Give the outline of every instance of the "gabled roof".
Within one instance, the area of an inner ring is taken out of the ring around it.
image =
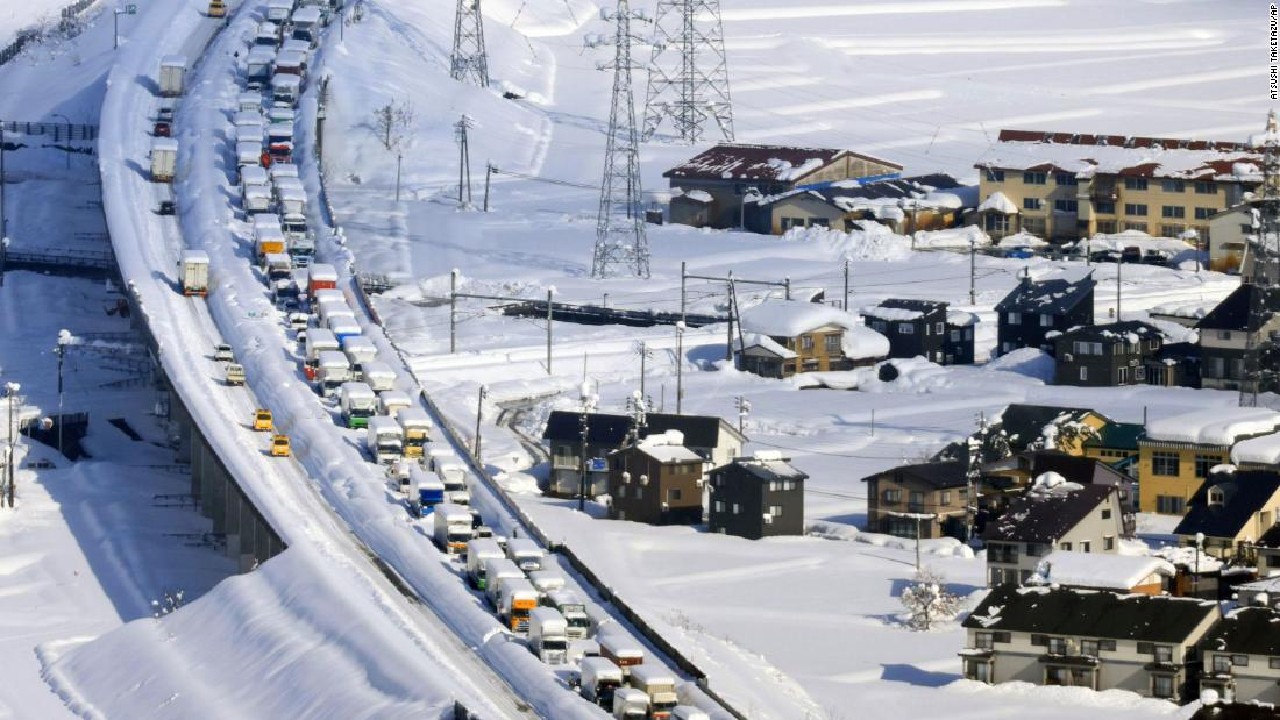
[[[1030,451],[1032,476],[1036,477],[1048,472],[1056,472],[1070,482],[1085,484],[1119,485],[1131,482],[1132,478],[1112,468],[1101,460],[1080,456],[1075,456],[1056,450]]]
[[[861,209],[873,209],[887,205],[897,208],[896,201],[904,199],[916,201],[919,209],[955,206],[957,202],[964,204],[955,194],[946,191],[961,187],[957,179],[945,174],[931,174],[921,176],[875,180],[868,182],[853,180],[839,180],[826,184],[806,185],[786,192],[760,197],[755,203],[765,206],[800,195],[807,195],[819,202],[832,206],[843,213]],[[941,193],[931,197],[929,193]]]
[[[1130,450],[1134,452],[1138,452],[1138,440],[1146,430],[1141,423],[1127,423],[1108,420],[1098,432],[1097,437],[1091,437],[1083,443],[1085,448],[1106,448]]]
[[[1012,500],[1004,513],[986,526],[983,535],[985,540],[1042,543],[1053,543],[1066,534],[1116,492],[1116,488],[1108,485],[1084,485],[1070,483],[1042,490],[1034,486],[1025,494]]]
[[[1280,655],[1280,613],[1271,608],[1256,606],[1236,609],[1214,624],[1206,633],[1198,645],[1207,652],[1224,652],[1271,656]]]
[[[1262,509],[1280,487],[1280,473],[1268,470],[1237,470],[1233,473],[1215,473],[1205,480],[1189,501],[1187,513],[1174,530],[1176,535],[1192,536],[1199,532],[1210,537],[1233,538],[1246,528],[1255,513]],[[1209,505],[1208,500],[1209,489],[1221,484],[1226,500],[1220,505]]]
[[[1103,325],[1088,325],[1071,328],[1056,337],[1054,341],[1085,341],[1098,342],[1106,344],[1122,341],[1133,343],[1143,339],[1153,339],[1163,340],[1164,335],[1159,329],[1147,322],[1134,320],[1124,321]]]
[[[1029,313],[1058,315],[1067,313],[1083,302],[1092,302],[1093,291],[1096,284],[1091,274],[1074,281],[1061,278],[1033,281],[1024,279],[994,307],[999,312],[1015,311]]]
[[[1172,577],[1175,573],[1174,565],[1158,557],[1063,551],[1054,551],[1039,562],[1036,572],[1026,583],[1034,585],[1056,585],[1080,588],[1104,589],[1127,592],[1154,574],[1164,577]]]
[[[998,140],[975,167],[1069,173],[1076,176],[1089,177],[1104,173],[1125,176],[1182,179],[1218,179],[1257,182],[1261,179],[1261,153],[1251,150],[1244,142],[1189,140],[1170,138],[1060,133],[1006,129],[1001,131]]]
[[[1280,294],[1251,283],[1244,283],[1237,288],[1194,326],[1201,329],[1224,330],[1232,330],[1256,332],[1262,324],[1273,312],[1280,311]]]
[[[903,481],[926,485],[938,490],[967,486],[968,480],[966,473],[967,463],[962,461],[947,461],[904,465],[863,478],[863,483],[874,479],[900,476]]]
[[[722,143],[706,150],[663,173],[663,177],[673,179],[738,180],[776,182],[793,182],[821,167],[827,166],[846,155],[902,169],[902,165],[841,149],[792,147],[773,145],[733,143]]]
[[[1063,422],[1079,421],[1087,415],[1096,413],[1090,409],[1022,404],[1016,403],[1006,407],[1000,418],[1000,424],[1007,437],[1011,450],[1018,452],[1042,438],[1046,427],[1052,424]]]
[[[881,301],[876,305],[864,307],[861,311],[863,315],[894,321],[915,320],[921,319],[925,316],[941,313],[945,316],[949,303],[945,301],[914,299],[889,298]]]
[[[681,414],[651,413],[646,416],[647,426],[641,430],[641,437],[662,433],[668,430],[677,430],[683,433],[686,446],[704,448],[718,448],[721,429],[744,440],[731,424],[719,417]],[[588,443],[596,445],[619,446],[625,441],[631,420],[627,415],[603,413],[590,413],[588,423]],[[581,442],[580,413],[556,410],[550,414],[541,439],[558,441]]]
[[[765,482],[780,480],[793,480],[802,481],[808,478],[807,474],[790,465],[788,459],[774,458],[741,457],[735,459],[731,464],[718,469],[712,472],[718,472],[732,468],[737,468]]]
[[[1196,599],[1141,595],[1124,595],[1106,591],[1076,590],[1065,588],[1021,588],[1003,584],[991,590],[980,604],[961,624],[965,628],[1001,630],[1051,635],[1131,640],[1147,642],[1175,643],[1185,641],[1196,628],[1216,611],[1216,603]]]

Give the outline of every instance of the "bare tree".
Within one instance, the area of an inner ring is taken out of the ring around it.
[[[908,612],[907,625],[915,630],[926,631],[930,630],[933,624],[954,619],[962,607],[960,597],[946,590],[943,576],[927,568],[922,568],[917,573],[912,583],[903,590],[901,598],[904,606]]]
[[[407,101],[389,103],[384,106],[375,109],[373,115],[373,125],[378,138],[386,150],[399,153],[406,149],[411,138],[411,133],[415,123],[415,116],[412,104]]]

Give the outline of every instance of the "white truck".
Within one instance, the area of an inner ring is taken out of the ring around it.
[[[537,592],[527,580],[522,578],[504,579],[499,590],[499,595],[497,612],[505,627],[516,633],[527,633],[530,617],[530,613],[538,607]]]
[[[183,250],[180,266],[182,289],[184,296],[196,296],[203,297],[207,296],[209,284],[209,255],[204,250]]]
[[[377,396],[367,384],[360,382],[348,382],[341,385],[340,396],[341,415],[344,425],[349,428],[360,428],[367,427],[369,419],[374,413],[376,408]]]
[[[276,48],[269,46],[254,46],[249,51],[246,58],[246,85],[249,90],[261,90],[268,84],[277,53]]]
[[[289,20],[294,8],[294,0],[268,0],[267,7],[266,18],[271,21],[283,25]]]
[[[567,621],[554,607],[534,607],[528,614],[528,645],[531,652],[543,662],[550,665],[563,664],[567,662],[567,657],[569,640],[567,634]]]
[[[378,393],[379,397],[379,413],[385,415],[394,417],[398,417],[399,410],[403,408],[408,408],[412,406],[412,401],[408,394],[403,391],[397,390],[390,390]],[[409,439],[406,432],[406,445]]]
[[[591,623],[583,600],[575,591],[562,589],[549,592],[544,602],[549,606],[556,608],[565,618],[568,624],[568,636],[572,639],[586,639],[590,634]]]
[[[313,308],[317,317],[318,324],[326,327],[330,325],[332,320],[336,318],[355,320],[355,311],[349,307],[341,293],[335,289],[322,291],[317,293],[313,303]]]
[[[307,331],[304,348],[305,352],[305,374],[308,380],[314,380],[318,370],[319,356],[321,352],[338,350],[340,345],[333,333],[323,328],[312,328]]]
[[[493,539],[477,538],[469,541],[467,551],[467,581],[471,588],[482,591],[486,589],[486,580],[485,569],[487,561],[493,559],[503,559],[505,555],[501,547]]]
[[[252,215],[270,213],[273,207],[273,195],[268,185],[242,184],[241,189],[241,204],[246,215]],[[244,170],[252,169],[252,166],[245,166]]]
[[[370,361],[363,366],[363,372],[365,379],[375,391],[386,391],[394,388],[397,375],[389,364],[379,361]]]
[[[432,513],[434,529],[433,538],[441,551],[451,555],[466,553],[467,544],[471,539],[471,514],[466,508],[448,503],[443,503],[435,506]]]
[[[609,660],[602,657],[584,657],[580,663],[580,693],[584,699],[608,711],[612,710],[615,693],[621,688],[623,681],[621,669]]]
[[[671,716],[672,710],[678,703],[676,687],[676,678],[663,667],[656,665],[639,665],[632,668],[630,681],[633,688],[647,694],[649,706],[649,717],[655,720],[668,720]]]
[[[629,679],[633,668],[644,663],[644,651],[636,642],[626,635],[615,632],[611,634],[601,636],[597,638],[600,645],[601,656],[610,660],[622,670],[624,679]]]
[[[649,716],[649,698],[647,694],[633,688],[623,688],[616,691],[613,696],[612,711],[612,717],[618,720],[646,720]]]
[[[261,113],[262,107],[262,97],[260,93],[248,92],[244,92],[237,95],[237,114],[240,112]]]
[[[470,494],[466,479],[466,467],[460,462],[445,462],[436,464],[435,471],[437,475],[445,485],[447,496],[450,502],[461,505],[470,505]]]
[[[305,215],[307,196],[305,189],[302,185],[294,183],[277,183],[275,187],[276,198],[282,214],[291,215]]]
[[[363,381],[363,365],[373,360],[377,354],[377,348],[371,340],[361,335],[357,335],[340,339],[343,351],[347,356],[355,376]],[[389,414],[382,410],[381,414]]]
[[[305,41],[313,48],[317,42],[322,18],[320,8],[315,6],[304,6],[294,11],[291,19],[292,31],[292,38]]]
[[[532,540],[525,538],[515,538],[508,541],[506,551],[509,558],[523,571],[528,572],[542,569],[544,558],[543,550]]]
[[[672,709],[671,720],[710,720],[710,715],[697,707],[686,705],[679,705]]]
[[[159,69],[159,79],[158,83],[160,95],[164,97],[176,97],[182,95],[184,90],[184,78],[187,66],[187,59],[180,55],[169,55],[161,58]]]
[[[565,578],[554,570],[546,569],[540,569],[527,572],[530,582],[539,591],[540,604],[549,605],[548,596],[552,593],[563,589],[565,585]]]
[[[175,176],[178,147],[178,141],[170,137],[158,137],[153,139],[150,154],[150,178],[152,182],[161,183],[171,183]]]
[[[360,325],[354,318],[340,317],[333,317],[327,324],[329,328],[341,343],[345,339],[362,335],[362,329]],[[371,382],[368,376],[368,366],[366,365],[364,369],[365,380],[376,390],[386,389],[380,386],[382,385]]]
[[[507,558],[493,558],[485,562],[485,600],[492,608],[497,609],[499,592],[502,584],[509,580],[524,579],[524,573]]]
[[[351,373],[349,364],[345,355],[337,350],[320,351],[316,369],[316,379],[320,393],[324,397],[330,397],[338,392],[341,385],[351,381]]]
[[[267,253],[263,259],[263,268],[270,282],[282,281],[287,283],[291,283],[291,273],[292,267],[290,258],[287,254],[279,253]]]
[[[398,424],[393,420],[384,416],[371,416],[368,421],[366,443],[372,456],[379,465],[386,466],[403,457],[403,434]]]

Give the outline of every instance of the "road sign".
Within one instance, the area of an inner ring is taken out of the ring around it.
[[[131,15],[135,15],[137,10],[137,5],[135,4],[126,5],[125,14]]]

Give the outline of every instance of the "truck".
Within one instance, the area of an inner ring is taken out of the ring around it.
[[[358,323],[353,319],[344,317],[331,318],[329,328],[334,334],[340,342],[347,338],[359,336],[362,334],[362,329]],[[386,389],[380,383],[376,384],[370,381],[368,377],[368,366],[364,368],[365,381],[369,383],[375,390],[379,390]]]
[[[209,282],[209,256],[206,251],[189,249],[182,252],[180,269],[183,295],[188,297],[192,296],[207,297]]]
[[[304,6],[294,11],[292,18],[292,38],[305,41],[312,47],[316,45],[322,18],[320,8],[315,6]]]
[[[393,369],[386,363],[379,361],[371,361],[363,365],[362,371],[366,380],[374,390],[379,392],[394,389],[397,375]]]
[[[337,272],[333,265],[317,263],[311,265],[308,269],[308,292],[314,297],[318,290],[328,288],[336,288],[337,284],[338,276]]]
[[[342,384],[351,381],[350,367],[345,355],[337,350],[326,350],[319,353],[315,379],[318,384],[318,390],[322,397],[330,397],[336,393]]]
[[[270,82],[273,102],[283,103],[292,107],[296,105],[301,95],[302,85],[301,75],[282,71],[278,71],[272,75]]]
[[[331,331],[323,328],[312,328],[307,332],[304,349],[305,355],[304,374],[308,380],[314,380],[317,371],[320,353],[326,351],[337,351],[340,346],[336,338]]]
[[[209,0],[206,10],[206,15],[211,18],[225,18],[227,13],[227,7],[224,0]]]
[[[442,552],[452,555],[465,553],[467,544],[471,539],[471,517],[466,508],[448,503],[442,503],[435,506],[432,513],[434,530],[433,539]]]
[[[505,558],[502,548],[494,540],[485,538],[478,538],[468,541],[467,558],[467,583],[473,589],[483,591],[486,587],[485,567],[488,560]]]
[[[672,709],[671,720],[710,720],[710,715],[697,707],[686,705],[679,705]]]
[[[277,53],[276,48],[269,46],[254,46],[248,52],[246,59],[246,86],[248,90],[259,91],[266,87],[270,81],[273,67]]]
[[[550,665],[566,664],[568,648],[567,625],[564,617],[554,608],[546,607],[535,607],[528,614],[528,646],[531,652],[543,662]]]
[[[590,634],[591,623],[586,611],[586,605],[578,593],[572,590],[560,589],[548,592],[543,602],[549,606],[557,609],[565,617],[568,624],[568,636],[572,639],[586,639]]]
[[[313,303],[313,309],[317,317],[317,324],[327,327],[331,325],[333,320],[337,318],[353,321],[355,320],[355,312],[350,307],[340,293],[331,289],[319,292]]]
[[[399,409],[412,407],[412,401],[406,392],[398,390],[389,390],[378,393],[379,397],[379,413],[398,418]],[[406,432],[406,449],[408,445],[409,438]]]
[[[283,253],[266,253],[263,258],[264,269],[269,280],[274,281],[283,281],[287,283],[291,283],[291,272],[292,268],[290,259],[288,255]]]
[[[527,580],[522,578],[509,578],[504,579],[499,590],[497,613],[505,626],[513,632],[520,633],[527,633],[530,617],[530,612],[538,607],[537,592]],[[468,526],[468,536],[470,531]]]
[[[656,720],[668,720],[671,716],[672,710],[678,703],[676,687],[676,678],[663,667],[656,665],[639,665],[632,668],[631,675],[631,687],[646,694],[649,704],[649,718]]]
[[[530,582],[539,592],[539,599],[541,604],[548,605],[548,597],[550,593],[563,589],[565,585],[565,578],[554,570],[546,569],[527,571]]]
[[[450,502],[462,505],[468,505],[470,501],[470,494],[466,479],[466,467],[460,462],[451,462],[447,463],[437,463],[435,469],[437,475],[445,485],[447,495]]]
[[[357,379],[363,380],[363,365],[373,360],[377,354],[377,349],[371,340],[360,334],[339,339],[343,351],[347,356],[352,368],[353,374]],[[389,414],[385,410],[379,409],[380,414]]]
[[[542,569],[544,558],[543,550],[532,540],[525,538],[513,538],[507,542],[506,552],[509,558],[523,571],[527,573],[533,571]]]
[[[282,227],[289,242],[289,253],[295,267],[304,268],[309,266],[315,256],[315,243],[314,236],[308,227],[304,216],[296,213],[288,213],[283,216]]]
[[[227,386],[241,386],[245,384],[245,372],[242,365],[233,362],[226,365],[225,370],[224,381]]]
[[[376,395],[367,384],[360,382],[347,382],[342,385],[340,391],[340,400],[341,416],[346,427],[351,428],[362,428],[367,427],[369,418],[374,412],[376,408]]]
[[[273,207],[273,196],[269,186],[256,184],[241,184],[241,202],[244,213],[248,216],[266,213],[270,213]],[[242,172],[253,168],[255,166],[246,166],[242,168]]]
[[[238,172],[242,172],[244,168],[256,167],[260,167],[262,163],[262,142],[249,140],[247,141],[237,141],[235,145]]]
[[[643,692],[632,688],[623,688],[616,691],[613,696],[612,711],[611,716],[617,720],[646,720],[649,716],[649,696]]]
[[[187,66],[187,59],[180,55],[169,55],[161,58],[159,69],[159,79],[158,84],[160,95],[164,97],[176,97],[182,95],[184,90],[184,78]]]
[[[390,418],[383,416],[371,416],[368,421],[368,427],[366,443],[376,463],[383,466],[388,466],[403,456],[403,434],[398,424]]]
[[[418,507],[419,515],[424,517],[436,507],[446,501],[444,487],[435,477],[428,473],[415,463],[410,463],[410,481],[413,486],[412,494],[410,498],[411,503]]]
[[[583,698],[610,712],[612,711],[615,693],[621,688],[623,681],[622,671],[619,667],[604,657],[584,657],[580,663],[580,693]]]
[[[307,194],[300,182],[277,182],[275,188],[275,197],[282,214],[289,215],[301,215],[305,213],[307,202]]]
[[[256,27],[254,37],[252,44],[255,47],[269,47],[277,50],[281,39],[281,29],[278,23],[267,20],[262,20]]]
[[[283,232],[279,228],[278,222],[274,220],[274,216],[263,214],[255,216],[255,221],[260,218],[268,219],[268,222],[260,223],[255,222],[254,230],[255,248],[256,257],[260,263],[265,263],[266,256],[271,255],[286,255],[286,244]]]
[[[283,24],[289,20],[294,7],[294,0],[268,0],[266,13],[266,18],[274,23]]]
[[[158,137],[153,139],[150,154],[150,178],[153,183],[169,183],[173,181],[175,175],[178,146],[177,140],[169,137]]]
[[[504,582],[524,579],[524,574],[514,563],[505,558],[493,558],[484,562],[485,586],[484,590],[486,602],[496,610],[498,606],[498,599],[501,586]]]
[[[262,107],[262,97],[260,93],[250,92],[242,92],[237,97],[237,112],[242,112],[261,113]]]
[[[277,53],[274,65],[275,75],[292,75],[299,78],[299,84],[306,71],[306,52],[301,50],[284,48]]]
[[[423,458],[426,446],[430,439],[430,434],[435,426],[423,408],[411,407],[402,408],[396,412],[396,417],[405,434],[405,456],[412,458]]]
[[[644,650],[630,638],[618,633],[606,635],[598,638],[602,657],[609,659],[622,670],[624,678],[629,680],[632,669],[644,662]]]
[[[267,151],[273,162],[291,162],[294,145],[293,140],[293,123],[279,122],[267,125]]]

